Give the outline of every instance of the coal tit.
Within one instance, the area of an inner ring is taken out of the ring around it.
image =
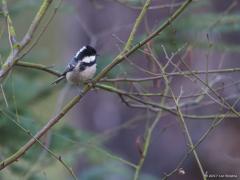
[[[92,47],[88,45],[82,47],[71,60],[69,64],[67,66],[64,71],[59,78],[55,80],[52,84],[56,84],[65,78],[72,84],[78,85],[82,82],[88,81],[89,80],[93,78],[96,72],[96,60],[97,54],[96,50]]]

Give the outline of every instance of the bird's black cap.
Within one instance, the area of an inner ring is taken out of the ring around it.
[[[81,60],[85,57],[94,56],[98,55],[97,54],[96,50],[92,47],[88,45],[87,45],[85,46],[84,46],[76,53],[75,58],[77,60]]]

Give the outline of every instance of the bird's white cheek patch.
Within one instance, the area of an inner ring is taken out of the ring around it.
[[[95,61],[96,57],[95,55],[91,56],[88,56],[82,59],[82,62],[89,63]]]

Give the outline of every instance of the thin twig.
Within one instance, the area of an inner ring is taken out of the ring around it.
[[[7,108],[9,107],[6,95],[5,94],[4,89],[2,84],[0,84],[0,86],[3,97],[5,103]]]
[[[207,88],[220,100],[219,103],[223,105],[228,107],[231,111],[232,113],[236,114],[236,116],[240,117],[240,113],[235,109],[226,101],[224,97],[220,96],[218,92],[217,92],[204,81],[195,74],[193,73],[195,72],[191,72],[189,67],[180,57],[180,60],[193,76],[199,81]]]
[[[170,91],[173,97],[174,101],[176,105],[177,110],[179,119],[181,123],[183,128],[183,132],[184,132],[187,138],[187,145],[189,145],[192,150],[193,148],[193,153],[199,168],[203,179],[206,180],[205,172],[204,172],[203,168],[196,151],[194,148],[194,143],[193,145],[192,139],[189,132],[187,125],[184,119],[183,115],[179,106],[179,102],[181,95],[180,95],[178,99],[176,99],[174,94],[171,88]]]
[[[8,29],[9,42],[12,50],[12,52],[14,48],[17,48],[16,44],[17,46],[16,34],[15,29],[12,22],[11,18],[9,14],[6,0],[2,0],[2,8],[4,15],[6,18],[7,25]]]
[[[181,167],[185,160],[186,160],[193,150],[195,150],[206,138],[218,125],[219,127],[219,124],[226,118],[223,116],[219,117],[221,116],[216,115],[214,120],[211,125],[206,131],[199,139],[198,142],[193,145],[195,146],[191,148],[184,156],[179,162],[174,170],[173,170],[169,173],[165,175],[166,176],[162,178],[162,180],[166,180],[167,178],[171,176],[178,171],[179,168]],[[238,101],[239,103],[240,98],[238,98],[235,102],[233,106],[237,105]],[[228,113],[230,112],[226,112],[226,114]]]
[[[59,77],[61,74],[61,73],[57,71],[50,68],[48,67],[50,66],[47,66],[40,64],[33,63],[21,61],[20,61],[18,62],[17,62],[16,66],[25,67],[27,68],[41,70],[47,72],[51,74]]]
[[[210,74],[227,73],[238,73],[240,72],[240,68],[228,68],[224,69],[216,69],[208,70],[208,72],[204,70],[200,71],[202,70],[183,71],[179,72],[165,73],[166,76],[184,76],[196,74],[206,74],[206,73]],[[123,82],[121,81],[128,82],[142,82],[146,81],[159,79],[163,78],[163,74],[159,74],[159,75],[149,77],[135,78],[120,78],[104,79],[100,81],[105,82]]]
[[[128,51],[130,48],[134,39],[136,33],[139,26],[143,19],[144,15],[145,15],[152,0],[147,0],[144,5],[139,15],[136,20],[131,32],[127,42],[124,48],[124,51]]]

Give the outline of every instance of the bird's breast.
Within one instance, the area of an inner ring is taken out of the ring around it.
[[[85,81],[93,78],[96,72],[96,64],[93,65],[89,67],[85,67],[87,68],[85,70],[80,72],[80,76],[79,76],[82,81]]]
[[[71,83],[76,84],[80,84],[78,83],[83,82],[93,78],[96,72],[96,64],[93,65],[89,67],[86,67],[85,70],[81,71],[75,69],[72,71],[67,73],[66,76],[67,81],[69,81]]]

